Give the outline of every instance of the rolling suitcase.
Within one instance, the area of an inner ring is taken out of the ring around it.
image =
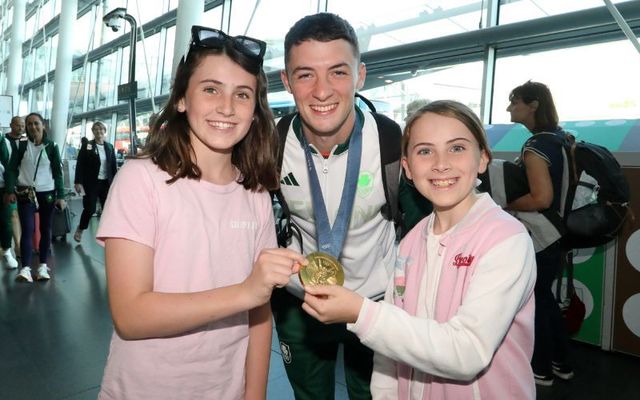
[[[65,207],[63,211],[55,207],[53,212],[52,229],[52,240],[60,239],[66,242],[66,236],[71,230],[71,215],[69,207]]]

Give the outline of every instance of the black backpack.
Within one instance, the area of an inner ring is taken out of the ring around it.
[[[369,108],[378,126],[380,154],[383,172],[382,179],[386,202],[381,211],[384,217],[395,222],[397,227],[401,226],[401,214],[398,204],[398,195],[400,175],[401,141],[402,132],[398,124],[385,115],[377,113],[373,104],[367,99],[360,95],[356,94]],[[280,247],[285,247],[290,243],[294,233],[301,242],[302,238],[298,229],[291,221],[291,214],[283,195],[280,189],[271,192],[275,209],[277,242]],[[291,123],[297,112],[283,116],[277,123],[277,129],[279,137],[278,167],[279,173],[282,166],[284,149],[287,135]]]
[[[605,244],[615,238],[627,218],[630,192],[628,183],[622,172],[620,165],[610,151],[601,146],[583,141],[577,141],[573,135],[566,134],[561,138],[566,161],[568,181],[562,184],[564,197],[561,206],[562,217],[565,222],[566,232],[562,239],[566,248],[586,248]]]

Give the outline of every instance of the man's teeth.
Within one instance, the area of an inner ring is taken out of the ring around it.
[[[335,108],[338,105],[332,104],[334,105],[318,106],[314,106],[311,108],[315,111],[322,112],[326,112],[331,110]]]

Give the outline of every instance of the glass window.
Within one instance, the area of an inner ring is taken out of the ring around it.
[[[117,53],[112,53],[90,64],[90,71],[88,109],[90,110],[105,107],[115,104],[115,100],[116,88],[115,81]]]
[[[38,29],[42,28],[44,26],[53,18],[54,14],[54,0],[51,0],[47,1],[41,6],[40,13]]]
[[[406,115],[406,107],[411,101],[419,99],[431,100],[448,99],[456,100],[470,107],[478,115],[480,111],[483,65],[481,61],[415,71],[407,71],[381,76],[366,76],[365,89],[362,93],[365,97],[374,102],[378,112],[382,113],[392,118],[397,122],[402,124]]]
[[[163,70],[162,75],[161,94],[166,94],[170,92],[172,83],[172,78],[171,74],[172,70],[174,49],[175,35],[175,25],[166,30],[166,44],[164,54]]]
[[[156,34],[145,38],[144,44],[142,40],[138,42],[136,50],[136,80],[138,83],[138,91],[140,99],[150,97],[155,93],[155,84],[158,72],[158,68],[159,58],[161,54],[160,47],[160,34]]]
[[[82,67],[72,71],[72,76],[70,92],[70,113],[74,114],[78,114],[84,112],[83,107],[85,87],[85,71],[83,67]]]
[[[25,82],[29,82],[33,80],[34,78],[34,65],[35,52],[31,51],[25,58],[23,64],[22,81]]]
[[[32,92],[31,100],[31,104],[29,108],[29,112],[36,112],[46,117],[45,114],[45,85],[40,85],[31,90]]]
[[[82,56],[87,53],[87,50],[92,50],[95,46],[93,45],[89,48],[89,42],[92,36],[90,32],[94,31],[94,24],[93,13],[89,12],[84,15],[75,21],[74,26],[74,32],[81,32],[84,34],[78,34],[74,35],[73,46],[73,56],[75,57]]]
[[[202,20],[202,25],[212,28],[220,29],[222,20],[222,6],[218,6],[209,10],[204,13]]]
[[[44,75],[46,67],[49,65],[48,50],[49,47],[47,42],[46,42],[35,50],[35,66],[34,77],[37,78]]]
[[[137,137],[141,145],[145,143],[150,130],[150,126],[149,119],[153,113],[150,111],[148,112],[141,112],[143,113],[138,112],[137,114],[136,125]]]
[[[142,25],[160,16],[166,12],[163,0],[138,0],[134,1],[129,1],[128,14],[132,15],[136,19],[138,26]]]
[[[492,119],[493,123],[508,123],[511,117],[506,111],[510,90],[530,80],[538,81],[548,85],[552,93],[561,121],[638,118],[640,114],[640,74],[640,60],[634,47],[626,40],[618,41],[503,58],[498,58],[496,66]]]
[[[116,153],[119,158],[124,158],[124,156],[128,154],[130,150],[130,134],[129,136],[130,128],[129,117],[128,113],[121,113],[123,114],[118,114],[117,119],[116,134],[114,142],[114,146]]]
[[[116,101],[117,88],[115,83],[117,70],[117,53],[115,52],[107,56],[106,56],[99,60],[99,65],[100,71],[98,75],[98,98],[97,107],[104,107],[114,105]]]
[[[268,45],[264,65],[265,72],[282,69],[284,65],[284,37],[292,25],[302,17],[317,11],[317,1],[288,1],[285,6],[283,0],[268,0],[264,1],[250,0],[234,0],[232,4],[229,33],[233,35],[248,35],[265,41]]]
[[[30,112],[29,109],[28,105],[29,103],[28,98],[28,94],[20,97],[19,106],[19,110],[18,114],[21,115],[26,115]]]
[[[499,24],[505,24],[523,21],[571,12],[591,8],[603,6],[604,4],[602,0],[565,0],[561,1],[555,0],[523,0],[519,1],[505,0],[500,0]],[[630,0],[612,0],[612,3],[621,3]]]
[[[45,117],[50,117],[53,107],[53,102],[54,84],[54,80],[50,80],[46,85],[45,100],[46,107],[44,113]]]
[[[328,0],[328,11],[338,14],[351,23],[357,33],[362,53],[368,51],[470,31],[477,30],[481,19],[481,13],[483,2],[475,0],[437,0],[426,2],[422,0],[407,0],[391,4],[386,0],[348,1],[336,1]],[[393,7],[393,12],[389,12],[389,7]]]
[[[49,41],[48,41],[50,48],[49,67],[48,71],[50,71],[55,70],[56,66],[58,43],[58,41],[59,37],[57,33],[55,36],[51,37]]]
[[[25,26],[25,38],[29,39],[30,38],[35,35],[36,31],[36,22],[38,14],[37,12],[33,14],[27,20]]]
[[[82,132],[82,128],[81,123],[75,123],[67,129],[67,132],[65,144],[65,151],[63,157],[69,160],[73,160],[77,159],[77,154],[80,148],[81,144]],[[70,168],[70,172],[75,172],[75,168]]]

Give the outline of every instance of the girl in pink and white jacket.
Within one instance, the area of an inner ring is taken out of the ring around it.
[[[384,302],[374,302],[339,286],[306,287],[304,310],[324,323],[346,322],[363,343],[375,351],[371,391],[374,399],[535,399],[535,387],[530,361],[533,349],[534,310],[535,254],[529,235],[522,225],[493,202],[490,196],[475,191],[477,175],[485,170],[491,156],[481,122],[468,107],[454,101],[437,101],[424,106],[408,121],[403,139],[403,169],[421,194],[433,202],[434,212],[414,227],[401,242],[393,278],[388,287]]]

